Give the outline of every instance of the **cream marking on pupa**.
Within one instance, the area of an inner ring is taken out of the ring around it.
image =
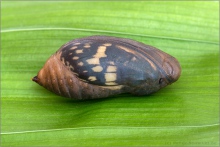
[[[65,66],[65,61],[63,56],[61,59],[61,61]]]
[[[102,45],[106,46],[111,46],[113,44],[109,43],[106,43]]]
[[[84,79],[79,78],[79,80],[87,83],[88,81]]]
[[[70,70],[74,70],[74,67],[71,65],[69,66]]]
[[[78,56],[75,56],[71,59],[76,60],[80,59],[79,58]]]
[[[111,65],[115,65],[116,64],[112,61],[107,62]]]
[[[107,57],[106,53],[105,55],[106,47],[107,46],[99,46],[97,52],[93,57],[98,58]]]
[[[74,75],[79,76],[79,74],[75,72],[72,72]]]
[[[116,72],[117,71],[117,67],[115,66],[108,66],[106,71],[109,72]]]
[[[81,48],[80,50],[76,50],[76,54],[84,53],[83,52],[83,50]]]
[[[69,62],[67,61],[66,60],[66,65],[69,66]]]
[[[136,61],[137,59],[138,58],[134,57],[130,60],[132,61]]]
[[[82,44],[78,42],[73,45],[77,45]]]
[[[106,82],[105,85],[119,85],[115,82]]]
[[[115,46],[129,53],[134,54],[136,53],[132,50],[124,46],[118,45]]]
[[[65,66],[69,69],[67,70],[72,70],[70,69],[74,70],[73,66],[69,65]]]
[[[100,72],[104,69],[100,66],[96,66],[91,69],[95,72]]]
[[[100,63],[99,58],[93,58],[86,60],[89,64],[95,65],[98,64],[99,66]]]
[[[90,44],[86,43],[84,46],[84,48],[90,48],[91,47]]]
[[[73,50],[77,48],[77,46],[74,46],[69,49],[72,50]]]
[[[83,66],[83,62],[79,62],[78,64],[79,66]]]
[[[106,82],[112,82],[116,81],[117,77],[117,74],[115,73],[105,73],[105,78]]]
[[[88,79],[91,81],[94,81],[98,79],[94,76],[90,76]]]

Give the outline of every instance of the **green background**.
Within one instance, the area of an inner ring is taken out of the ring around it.
[[[174,1],[122,2],[46,2],[10,2],[2,1],[1,6],[1,131],[1,146],[8,146],[125,146],[219,146],[219,1],[214,1],[188,1],[184,2]],[[46,90],[30,80],[36,75],[48,58],[63,44],[70,40],[91,35],[104,35],[121,37],[133,39],[156,47],[172,55],[178,59],[182,68],[182,75],[177,82],[151,95],[141,97],[125,94],[105,99],[81,101],[75,101],[60,97]]]

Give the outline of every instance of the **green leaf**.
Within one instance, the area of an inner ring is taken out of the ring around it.
[[[11,2],[3,1],[1,7],[2,14],[1,19],[1,146],[219,146],[219,1],[181,1],[111,2],[36,2],[23,1],[17,2]],[[48,91],[30,80],[42,67],[47,59],[63,44],[70,40],[91,35],[104,35],[121,37],[133,39],[156,47],[172,55],[178,59],[182,68],[182,75],[177,82],[151,95],[139,97],[127,94],[120,95],[105,99],[81,101],[75,101],[60,97]]]

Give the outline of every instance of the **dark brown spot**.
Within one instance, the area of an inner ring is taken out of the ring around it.
[[[39,80],[37,76],[36,76],[32,78],[32,81],[36,82],[37,83],[38,83],[38,79]]]
[[[162,84],[164,80],[165,79],[161,78],[159,80],[159,84]]]

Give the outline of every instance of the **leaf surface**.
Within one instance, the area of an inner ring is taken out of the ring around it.
[[[183,2],[178,1],[118,2],[31,2],[9,2],[3,1],[1,7],[2,14],[1,19],[1,146],[8,146],[134,146],[219,146],[219,13],[219,3],[215,1],[187,1]],[[156,47],[172,55],[178,59],[182,68],[182,75],[177,82],[151,95],[139,97],[127,94],[120,95],[105,99],[81,101],[74,101],[60,97],[48,91],[30,80],[40,70],[47,59],[63,44],[70,40],[92,35],[101,35],[114,36],[133,39]]]

